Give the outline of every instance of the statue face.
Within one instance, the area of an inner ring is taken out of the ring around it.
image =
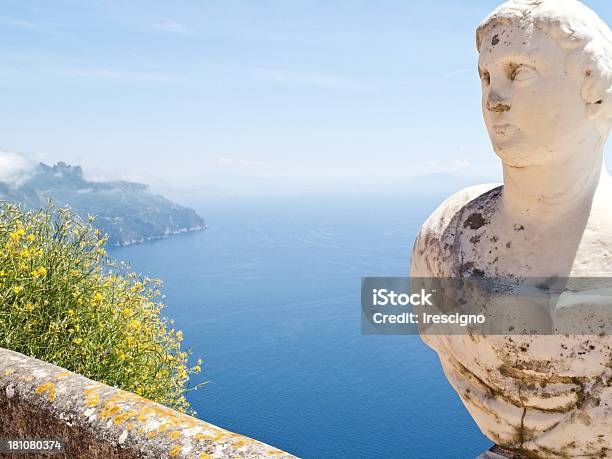
[[[485,123],[496,154],[507,164],[518,167],[562,161],[575,144],[577,148],[595,129],[595,123],[586,116],[586,105],[580,94],[580,87],[566,74],[566,52],[548,35],[534,27],[512,24],[493,27],[485,36],[481,46],[479,61],[479,71],[482,82],[482,107]]]

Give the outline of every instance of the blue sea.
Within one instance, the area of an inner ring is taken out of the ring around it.
[[[361,197],[344,195],[324,198],[309,197],[211,200],[194,205],[209,225],[207,231],[180,235],[161,241],[110,250],[113,257],[130,262],[137,272],[164,279],[165,312],[185,334],[185,345],[204,360],[203,379],[209,382],[201,391],[191,392],[188,398],[201,419],[270,444],[304,458],[473,458],[490,446],[446,380],[435,353],[416,336],[362,336],[360,330],[360,278],[364,276],[407,276],[412,243],[422,222],[441,201],[440,197]]]

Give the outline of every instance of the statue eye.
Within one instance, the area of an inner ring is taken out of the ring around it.
[[[490,75],[488,71],[484,70],[479,68],[479,73],[481,81],[486,84],[490,84]]]
[[[537,75],[535,69],[529,66],[525,65],[512,65],[510,68],[509,76],[512,81],[524,81],[532,78]]]

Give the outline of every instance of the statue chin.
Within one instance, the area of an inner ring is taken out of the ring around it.
[[[507,166],[518,168],[524,168],[534,166],[542,166],[555,164],[563,161],[565,155],[561,152],[553,153],[554,150],[547,150],[539,145],[535,146],[533,142],[501,141],[492,137],[491,141],[494,152],[502,161]]]
[[[537,159],[538,155],[531,151],[517,148],[515,145],[503,145],[493,142],[493,149],[495,153],[502,161],[505,165],[516,168],[522,168],[532,166],[544,162]]]

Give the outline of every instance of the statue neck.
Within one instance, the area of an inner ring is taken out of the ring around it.
[[[578,151],[566,156],[568,160],[560,164],[546,164],[523,167],[513,167],[503,162],[504,187],[503,194],[503,208],[506,215],[519,221],[545,225],[557,223],[560,219],[584,214],[587,218],[596,192],[602,188],[610,186],[611,180],[603,162],[603,146],[606,140],[602,138],[595,142],[593,147],[585,151]]]

